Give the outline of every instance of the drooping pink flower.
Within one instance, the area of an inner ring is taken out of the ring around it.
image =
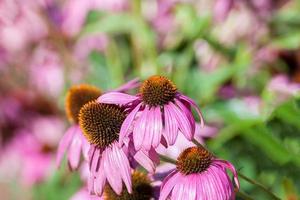
[[[202,200],[206,199],[223,200],[231,200],[235,199],[235,191],[234,186],[226,171],[227,168],[233,173],[235,186],[239,189],[239,182],[237,177],[237,173],[233,165],[227,161],[216,158],[209,152],[202,147],[190,147],[183,151],[179,156],[176,163],[176,167],[164,180],[161,186],[160,200],[170,199],[171,200]]]
[[[124,105],[131,107],[131,112],[126,118],[122,126],[120,133],[119,144],[122,145],[124,139],[132,134],[135,147],[138,150],[143,149],[149,151],[152,147],[155,148],[160,144],[162,139],[166,139],[168,145],[173,145],[175,142],[179,131],[179,129],[188,140],[192,140],[195,130],[195,120],[191,111],[191,107],[194,107],[199,115],[201,122],[201,126],[205,125],[199,108],[193,100],[177,91],[176,86],[168,79],[162,76],[155,75],[144,81],[140,88],[140,93],[135,96],[117,92],[111,92],[103,95],[98,98],[98,102],[102,103]],[[135,123],[133,127],[133,122]]]
[[[68,129],[62,138],[59,144],[57,154],[57,158],[56,162],[59,167],[61,163],[65,153],[67,151],[68,163],[71,170],[78,168],[80,159],[82,153],[86,159],[87,158],[89,146],[89,144],[84,137],[80,128],[78,124],[78,118],[79,112],[82,106],[87,103],[96,99],[101,95],[101,91],[97,88],[93,86],[87,85],[80,85],[76,86],[73,86],[69,91],[66,98],[66,111],[70,122],[74,124]]]
[[[89,102],[97,99],[102,93],[99,89],[93,86],[83,84],[81,85],[73,86],[69,91],[66,98],[66,110],[69,120],[73,124],[66,132],[59,143],[57,155],[57,161],[56,159],[57,166],[60,166],[65,153],[67,152],[68,162],[69,166],[71,170],[77,169],[79,165],[81,156],[82,154],[87,161],[88,157],[88,153],[90,146],[86,139],[83,135],[82,131],[79,126],[79,112],[82,107]],[[126,91],[131,89],[135,87],[139,81],[138,79],[134,79],[116,89],[116,91]]]
[[[124,182],[128,192],[132,192],[131,172],[132,168],[129,159],[135,156],[130,154],[128,146],[124,145],[120,147],[118,143],[119,132],[122,124],[126,116],[126,112],[123,108],[116,105],[106,104],[102,104],[94,101],[84,105],[79,114],[79,123],[84,135],[91,145],[89,152],[90,177],[88,182],[88,186],[91,193],[94,193],[101,197],[105,184],[108,183],[116,194],[121,194],[122,190],[122,182]],[[149,158],[147,162],[152,162]],[[141,157],[145,155],[137,155]]]

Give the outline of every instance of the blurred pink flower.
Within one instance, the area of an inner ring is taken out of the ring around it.
[[[4,174],[4,176],[17,176],[16,179],[20,178],[23,184],[30,186],[38,182],[42,181],[51,174],[54,169],[53,160],[53,151],[51,151],[55,148],[42,143],[29,132],[25,130],[21,130],[14,138],[8,146],[2,151],[6,152],[0,155],[0,163],[1,173],[5,173],[9,172],[12,174]],[[17,177],[19,173],[20,177]]]
[[[92,10],[113,11],[119,11],[125,9],[127,6],[127,0],[103,0],[99,1],[95,0],[79,0],[75,1],[69,0],[64,4],[63,11],[63,19],[62,28],[63,32],[70,36],[74,36],[74,35],[78,34],[82,27],[85,22],[88,12]]]
[[[294,96],[298,94],[300,94],[300,84],[298,83],[294,83],[291,81],[289,79],[286,75],[277,75],[271,79],[267,87],[268,91],[276,95],[276,102],[281,102],[287,99],[292,96]]]
[[[58,54],[54,51],[46,44],[41,44],[34,52],[31,59],[30,70],[30,81],[33,87],[37,88],[39,92],[41,92],[47,95],[54,97],[58,97],[63,90],[64,82],[64,67],[62,63]]]
[[[106,48],[108,44],[108,38],[104,35],[95,35],[93,36],[88,36],[80,38],[76,43],[74,47],[74,56],[80,60],[85,61],[87,60],[87,58],[92,51],[96,51],[103,52]]]
[[[217,22],[221,22],[225,20],[227,17],[234,4],[234,0],[216,0],[216,2],[214,6],[214,12],[213,10],[214,17]]]
[[[37,9],[29,5],[24,3],[17,0],[4,0],[0,2],[0,38],[1,38],[0,42],[0,46],[6,50],[10,52],[17,52],[21,50],[26,47],[29,42],[36,41],[44,37],[47,33],[47,28],[40,16],[37,13]]]

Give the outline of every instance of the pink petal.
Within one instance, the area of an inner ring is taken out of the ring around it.
[[[170,105],[166,105],[165,107],[164,105],[164,112],[165,124],[164,135],[169,145],[173,145],[175,142],[177,138],[178,134],[178,125],[176,120],[174,120],[173,116],[171,114]]]
[[[68,159],[69,165],[71,168],[73,170],[78,168],[81,155],[81,150],[82,142],[80,136],[76,135],[75,136],[71,144],[68,155]],[[77,132],[76,134],[82,134]]]
[[[104,171],[104,166],[103,162],[100,161],[100,166],[98,172],[97,171],[96,176],[94,184],[94,192],[99,196],[101,196],[103,192],[104,187],[106,182],[106,179]]]
[[[60,141],[58,147],[57,155],[56,160],[56,164],[58,168],[60,166],[65,153],[69,146],[72,140],[74,135],[78,128],[78,126],[71,126],[66,132]]]
[[[178,105],[178,106],[186,115],[190,122],[192,128],[192,132],[194,135],[195,129],[195,120],[190,109],[187,108],[180,100],[176,99],[175,100],[176,105]]]
[[[137,105],[133,111],[132,109],[132,111],[126,118],[123,123],[121,127],[119,139],[119,145],[122,145],[123,143],[124,138],[126,137],[129,129],[134,119],[142,104],[141,103]]]
[[[162,132],[162,123],[163,125],[162,118],[160,108],[161,107],[156,107],[154,111],[154,116],[153,125],[151,126],[152,130],[153,137],[152,140],[152,147],[155,148],[160,144]]]
[[[164,180],[161,186],[161,190],[159,200],[163,200],[167,199],[167,198],[174,187],[179,181],[180,183],[180,177],[181,177],[180,173],[175,170],[169,174]]]
[[[99,149],[97,148],[95,148],[95,150],[91,160],[91,165],[90,170],[92,174],[96,174],[96,171],[97,173],[99,167],[99,163],[101,159],[101,153]]]
[[[136,150],[140,150],[142,146],[144,139],[146,131],[148,121],[148,111],[149,113],[147,106],[142,112],[142,113],[135,126],[133,131],[133,135],[134,145]]]
[[[144,150],[142,150],[138,151],[134,156],[134,159],[143,167],[149,172],[152,173],[154,173],[155,169],[155,166],[151,159],[149,158],[147,154]]]
[[[121,194],[122,190],[122,181],[119,169],[116,167],[114,159],[112,156],[112,151],[111,147],[107,147],[104,151],[102,156],[104,157],[100,160],[103,162],[104,166],[104,171],[106,175],[108,181],[113,190],[119,195]]]
[[[233,173],[234,177],[235,184],[239,190],[240,186],[238,178],[237,172],[234,166],[229,162],[224,160],[217,159],[213,161],[215,162],[213,163],[216,163],[228,169]]]
[[[199,108],[195,102],[190,98],[184,95],[180,94],[179,98],[185,101],[194,107],[198,114],[199,115],[201,127],[204,127],[204,119],[202,114]]]
[[[191,125],[187,117],[177,106],[170,102],[169,105],[169,110],[171,111],[171,115],[174,115],[174,117],[177,122],[179,126],[179,128],[184,135],[188,140],[192,140],[193,136],[192,129]]]
[[[114,146],[113,144],[111,158],[114,159],[114,162],[117,168],[118,168],[122,178],[126,186],[128,192],[130,193],[132,192],[132,188],[130,169],[131,171],[130,165],[128,159],[122,149],[119,149],[116,144]]]
[[[140,83],[140,79],[139,78],[135,78],[135,79],[129,81],[123,85],[118,88],[112,91],[119,92],[125,92],[131,89],[133,89],[137,87],[139,87]]]
[[[152,141],[154,134],[153,130],[155,118],[155,112],[154,108],[150,108],[148,112],[148,114],[145,120],[146,124],[146,126],[144,134],[144,139],[141,141],[143,142],[142,147],[143,148],[148,151],[149,151],[152,145]],[[146,106],[145,111],[147,108]]]
[[[138,99],[140,97],[129,95],[124,93],[116,92],[110,92],[105,94],[104,94],[100,96],[97,100],[99,103],[116,104],[124,105],[132,102]]]

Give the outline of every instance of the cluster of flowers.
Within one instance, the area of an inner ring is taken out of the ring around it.
[[[159,149],[163,145],[165,149],[174,145],[181,135],[191,142],[194,138],[197,125],[192,113],[192,107],[196,110],[200,118],[200,127],[204,126],[202,114],[194,101],[178,91],[176,85],[166,77],[155,75],[141,83],[136,79],[113,91],[102,93],[98,88],[88,85],[73,86],[69,91],[66,98],[66,111],[70,120],[74,125],[70,127],[61,140],[58,150],[57,164],[60,165],[66,152],[70,169],[74,170],[79,167],[81,155],[83,155],[83,163],[88,163],[88,172],[87,185],[90,198],[101,199],[183,199],[207,199],[224,200],[235,199],[235,193],[239,186],[236,170],[232,164],[227,161],[219,159],[201,145],[194,145],[182,151],[174,163],[177,166],[170,170],[159,173],[154,172],[160,160],[160,156],[164,156]],[[131,95],[124,92],[139,87],[139,92],[135,95]],[[227,168],[234,174],[234,184],[230,179],[227,173]],[[138,171],[140,165],[149,172],[148,176]],[[126,188],[123,188],[123,181]]]

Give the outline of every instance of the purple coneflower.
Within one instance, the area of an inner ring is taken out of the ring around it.
[[[237,173],[233,165],[227,161],[215,158],[209,151],[202,147],[190,147],[182,152],[177,159],[176,165],[176,169],[171,172],[164,180],[161,187],[160,200],[170,199],[171,200],[183,200],[187,199],[192,200],[204,200],[208,199],[219,200],[235,200],[235,194],[234,187],[226,171],[228,168],[233,174],[236,187],[239,188],[239,182],[237,177]]]
[[[128,193],[132,192],[131,172],[132,168],[129,159],[135,156],[130,155],[128,146],[124,145],[120,147],[118,144],[119,134],[122,124],[126,117],[126,113],[125,109],[117,105],[103,104],[94,101],[84,105],[80,111],[79,118],[79,123],[84,135],[90,144],[91,144],[89,152],[90,177],[88,183],[90,192],[101,196],[103,192],[106,183],[107,181],[116,194],[121,194],[122,190],[122,181],[125,183]],[[146,166],[153,165],[151,160],[144,155],[146,154],[135,154],[143,161],[139,164],[146,164]]]
[[[98,98],[101,94],[101,91],[97,88],[93,86],[83,84],[81,85],[73,86],[68,92],[66,98],[66,112],[70,122],[74,124],[66,131],[66,132],[61,140],[59,144],[57,156],[57,167],[61,164],[64,154],[67,150],[68,163],[71,170],[78,168],[81,156],[81,152],[87,159],[88,148],[89,150],[89,144],[84,137],[78,123],[79,123],[78,118],[79,112],[83,105]]]
[[[175,143],[178,134],[179,129],[188,140],[192,140],[195,130],[195,120],[191,111],[191,107],[195,108],[200,117],[202,127],[204,123],[201,112],[193,100],[177,91],[177,87],[168,79],[165,77],[156,75],[149,78],[141,84],[139,94],[135,96],[117,92],[112,92],[105,94],[98,98],[98,102],[102,103],[124,105],[128,106],[132,109],[130,113],[126,118],[121,128],[119,140],[119,144],[121,145],[126,137],[133,132],[133,139],[136,150],[143,149],[147,151],[158,146],[164,137],[170,146]],[[135,121],[134,128],[130,129],[134,121]]]

